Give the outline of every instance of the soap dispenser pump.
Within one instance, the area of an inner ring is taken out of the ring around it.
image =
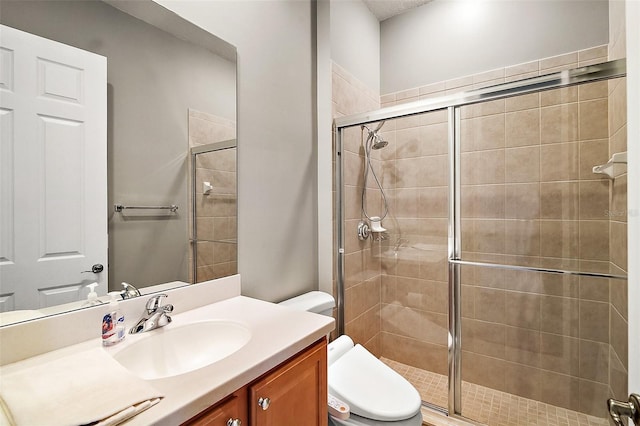
[[[85,286],[89,289],[89,295],[88,293],[87,299],[83,305],[84,306],[93,306],[102,304],[99,299],[95,290],[95,289],[98,285],[97,281],[92,283]]]

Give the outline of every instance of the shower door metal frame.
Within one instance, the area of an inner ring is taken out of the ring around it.
[[[344,262],[345,247],[342,139],[344,129],[384,120],[394,119],[446,109],[448,109],[449,178],[448,258],[449,284],[448,387],[448,407],[442,407],[444,412],[449,416],[462,418],[461,393],[462,378],[461,373],[461,290],[460,269],[462,265],[471,265],[503,269],[601,277],[615,279],[626,279],[626,276],[598,273],[465,261],[461,258],[460,171],[460,131],[461,119],[460,110],[462,106],[566,87],[623,77],[626,75],[626,59],[621,59],[572,69],[441,97],[422,100],[385,108],[370,112],[341,117],[334,119],[335,156],[336,166],[335,174],[336,190],[336,253],[337,327],[338,335],[344,334],[344,275],[345,271]],[[424,406],[434,407],[423,402]]]

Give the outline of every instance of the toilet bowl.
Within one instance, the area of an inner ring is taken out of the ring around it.
[[[344,334],[328,345],[328,385],[329,393],[348,404],[351,411],[350,418],[343,420],[330,416],[328,424],[350,426],[418,426],[422,424],[422,416],[420,412],[421,400],[419,393],[408,381],[373,355],[361,345],[353,343],[352,339]],[[332,296],[324,292],[314,291],[283,301],[281,305],[331,316],[335,302]]]

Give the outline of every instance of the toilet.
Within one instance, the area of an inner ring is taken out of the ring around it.
[[[329,425],[360,426],[418,426],[422,425],[421,404],[421,397],[415,388],[404,378],[373,355],[360,344],[355,344],[348,336],[342,335],[328,345],[328,385],[329,393],[348,404],[351,411],[350,417],[344,420],[329,416]],[[325,315],[331,316],[336,302],[331,295],[317,290],[283,301],[280,305]]]

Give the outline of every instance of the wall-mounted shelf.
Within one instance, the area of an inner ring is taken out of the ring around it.
[[[609,179],[614,179],[627,172],[627,152],[622,152],[620,153],[614,153],[610,160],[606,164],[594,166],[592,170],[594,174],[602,174],[606,175]]]

